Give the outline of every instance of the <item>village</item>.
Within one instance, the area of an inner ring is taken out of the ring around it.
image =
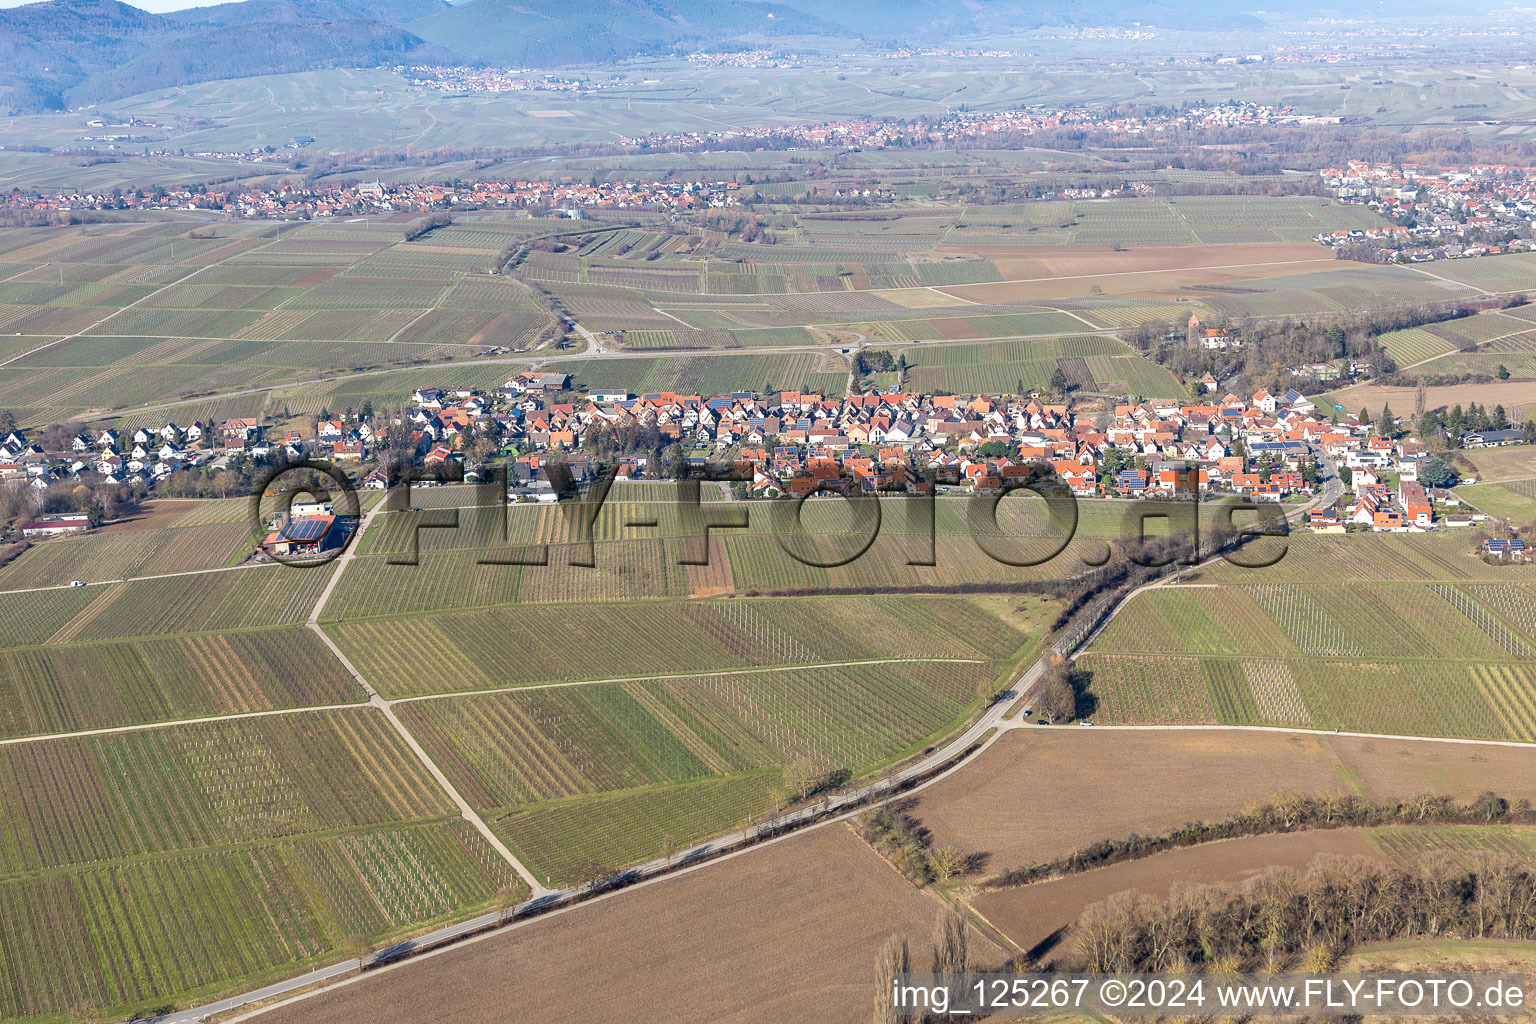
[[[1231,102],[1197,105],[1172,113],[1125,114],[1081,107],[1059,108],[1031,108],[991,111],[953,111],[931,121],[883,118],[733,128],[724,130],[668,132],[623,138],[621,144],[645,149],[711,147],[726,144],[735,149],[755,141],[766,148],[882,148],[898,146],[937,145],[1031,135],[1060,130],[1090,131],[1129,137],[1165,134],[1199,129],[1291,125],[1336,124],[1342,119],[1301,113],[1288,106]]]
[[[572,496],[604,471],[622,479],[669,480],[708,467],[731,467],[737,499],[890,493],[1000,495],[1046,472],[1078,498],[1206,499],[1222,496],[1306,506],[1299,526],[1319,532],[1416,533],[1484,524],[1490,518],[1457,498],[1454,472],[1398,422],[1374,422],[1335,408],[1324,412],[1298,392],[1211,395],[1208,402],[1153,400],[1096,407],[1046,401],[1040,397],[868,392],[837,396],[791,391],[711,396],[605,390],[576,393],[563,373],[523,372],[493,390],[429,386],[414,391],[409,406],[383,418],[367,408],[321,419],[309,430],[269,430],[255,419],[81,431],[54,452],[14,430],[0,441],[0,482],[46,495],[62,484],[128,484],[148,491],[187,470],[225,471],[235,463],[277,465],[312,459],[349,467],[363,488],[383,490],[409,476],[417,487],[453,480],[484,483],[504,461],[509,502],[553,503]],[[265,546],[282,554],[323,549],[302,541],[327,535],[299,520],[274,526]],[[55,515],[17,524],[23,539],[89,529],[83,518]],[[1457,440],[1468,449],[1525,443],[1525,429],[1470,430]],[[1524,556],[1521,541],[1504,538],[1498,557]]]
[[[44,193],[14,190],[5,198],[7,208],[26,211],[143,210],[201,210],[241,218],[302,219],[462,208],[521,209],[536,210],[554,208],[675,209],[716,208],[736,205],[739,183],[732,181],[648,182],[567,182],[519,180],[507,182],[478,182],[449,185],[416,182],[388,183],[365,181],[347,185],[306,185],[194,186],[99,192]]]
[[[1473,165],[1463,168],[1350,161],[1347,167],[1320,170],[1323,184],[1343,203],[1368,206],[1389,222],[1378,228],[1323,233],[1317,240],[1335,249],[1354,250],[1350,255],[1382,262],[1418,263],[1536,250],[1536,169],[1504,165]]]
[[[234,185],[204,184],[118,188],[101,191],[14,189],[5,197],[6,208],[31,211],[136,210],[209,210],[240,217],[319,217],[449,208],[458,205],[523,208],[552,204],[630,208],[685,208],[698,205],[725,205],[740,181],[648,182],[595,182],[487,181],[451,185],[420,182],[329,184],[288,181]],[[667,132],[621,137],[617,145],[631,151],[708,148],[817,149],[866,149],[998,142],[1055,131],[1088,131],[1129,138],[1166,135],[1193,130],[1336,124],[1341,118],[1306,114],[1285,106],[1228,102],[1193,106],[1175,112],[1132,114],[1081,107],[1013,109],[989,112],[955,111],[933,119],[863,118],[703,131]],[[290,163],[325,144],[308,135],[286,136],[267,145],[237,149],[179,148],[135,134],[92,134],[81,137],[69,153],[111,152],[114,159],[184,157],[252,163]],[[398,68],[417,89],[464,92],[577,91],[594,87],[584,81],[512,71],[424,65]],[[111,121],[144,130],[163,129],[161,124],[114,116]],[[87,125],[93,129],[109,124],[108,117],[95,117]]]

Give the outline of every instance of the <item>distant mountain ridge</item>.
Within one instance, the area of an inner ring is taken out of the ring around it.
[[[370,66],[420,50],[426,59],[449,59],[401,25],[447,8],[445,0],[251,0],[157,16],[116,0],[50,0],[0,12],[0,84],[11,88],[0,105],[18,112],[100,102],[149,90],[201,81],[336,67]]]
[[[593,63],[641,54],[665,53],[679,47],[718,45],[728,40],[785,36],[855,37],[846,27],[783,3],[752,0],[604,0],[585,4],[559,0],[470,0],[407,25],[418,36],[476,60],[546,67],[560,63]]]
[[[247,0],[156,16],[116,0],[47,0],[0,12],[0,109],[21,112],[106,101],[148,90],[210,80],[335,67],[373,66],[386,61],[493,63],[549,68],[691,49],[814,43],[934,43],[1001,36],[1043,26],[1145,25],[1175,27],[1252,28],[1263,24],[1256,13],[1223,0],[586,0],[468,0],[452,5],[443,0]],[[1378,0],[1265,0],[1262,10],[1287,15],[1354,12],[1364,17],[1387,7]],[[1480,0],[1400,0],[1389,9],[1400,16],[1422,9],[1475,9]]]

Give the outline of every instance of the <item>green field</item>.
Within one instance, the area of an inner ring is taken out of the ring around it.
[[[1491,515],[1505,519],[1516,525],[1528,525],[1536,514],[1536,480],[1513,480],[1496,483],[1466,485],[1457,489],[1458,495],[1479,509]]]

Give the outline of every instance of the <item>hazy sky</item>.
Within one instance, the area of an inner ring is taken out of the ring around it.
[[[193,7],[208,6],[229,0],[122,0],[132,6],[155,13],[161,13]],[[0,8],[8,8],[21,6],[34,0],[0,0]]]

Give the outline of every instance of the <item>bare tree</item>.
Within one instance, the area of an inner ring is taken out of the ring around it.
[[[903,938],[892,936],[884,945],[877,956],[876,967],[877,983],[874,1016],[874,1024],[897,1024],[906,1016],[897,1009],[893,995],[897,978],[910,970],[910,955],[907,941]]]

